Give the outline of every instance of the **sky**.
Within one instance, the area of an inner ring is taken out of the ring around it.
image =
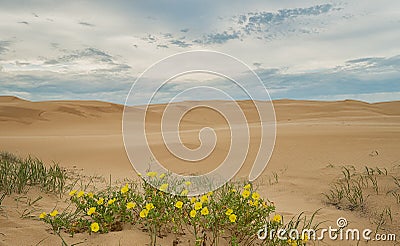
[[[337,100],[352,99],[370,102],[400,100],[400,1],[393,0],[371,1],[360,0],[342,1],[311,1],[307,0],[255,1],[222,0],[218,1],[168,0],[140,1],[50,1],[46,0],[32,1],[0,0],[0,95],[11,95],[34,101],[49,100],[100,100],[123,104],[133,84],[150,66],[167,57],[180,52],[199,50],[210,50],[225,53],[238,59],[249,66],[261,79],[272,99],[282,99]],[[220,88],[230,88],[230,95],[235,99],[245,99],[224,78],[195,75],[173,79],[156,95],[157,102],[166,102],[178,94],[197,85],[224,85]],[[147,85],[141,86],[134,104],[143,104],[147,102],[139,95],[151,93],[156,78],[147,78]],[[195,100],[212,99],[206,92],[192,94],[185,99]]]

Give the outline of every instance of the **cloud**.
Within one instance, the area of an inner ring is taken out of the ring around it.
[[[147,36],[142,38],[142,40],[144,40],[148,42],[149,43],[153,43],[157,42],[157,37],[154,35],[152,35],[148,34]]]
[[[262,63],[256,62],[254,62],[253,65],[254,66],[257,68],[260,68],[262,65]]]
[[[47,59],[34,70],[46,70],[59,72],[66,73],[66,72],[73,73],[98,73],[102,74],[117,73],[127,73],[132,70],[129,65],[122,63],[118,62],[114,57],[110,55],[105,52],[95,48],[90,47],[82,50],[77,50],[65,55],[51,59]]]
[[[337,70],[354,71],[363,72],[367,71],[372,72],[374,71],[380,73],[383,71],[386,72],[391,71],[395,73],[396,72],[400,71],[400,55],[396,55],[398,56],[388,57],[370,57],[355,59],[347,61],[346,62],[344,66],[339,66],[336,68]]]
[[[264,83],[273,99],[287,98],[296,99],[339,100],[351,98],[371,102],[393,100],[398,100],[400,93],[400,71],[399,56],[391,57],[373,57],[354,59],[344,62],[342,66],[347,69],[339,69],[335,67],[315,72],[289,73],[284,69],[272,68],[263,68],[258,64],[259,68],[255,70]],[[7,71],[0,73],[0,80],[5,82],[0,84],[0,92],[12,92],[27,99],[36,100],[73,99],[87,99],[102,100],[120,103],[124,103],[125,98],[134,80],[133,76],[128,76],[124,73],[111,73],[108,69],[89,73],[64,73],[49,71],[28,71],[24,70],[16,71]],[[180,92],[197,85],[214,87],[230,93],[236,99],[248,99],[239,89],[234,87],[231,82],[224,79],[218,78],[197,81],[189,77],[185,77],[180,80],[171,81],[158,92],[154,99],[154,103],[166,102]],[[149,80],[143,87],[138,89],[134,104],[144,104],[144,95],[152,95],[153,91],[148,91],[152,86],[153,80]],[[205,93],[190,94],[186,99],[199,100],[214,99],[213,94]],[[77,51],[77,55],[82,53],[84,58],[89,54],[96,56],[98,55],[110,57],[102,51]],[[67,56],[68,60],[62,57],[61,61],[68,62],[79,60],[82,56]],[[346,67],[346,64],[360,63],[364,65],[353,67]],[[368,66],[374,63],[374,69],[364,70],[362,66]]]
[[[240,39],[240,32],[236,31],[226,32],[228,31],[224,31],[220,33],[210,34],[206,35],[203,39],[204,40],[195,40],[194,42],[198,43],[207,44],[222,44],[235,39]]]
[[[168,45],[157,45],[157,48],[169,48]]]
[[[105,52],[95,48],[86,48],[86,49],[74,51],[72,54],[65,55],[54,60],[50,60],[52,64],[63,62],[72,62],[81,59],[86,58],[90,58],[97,59],[102,62],[111,63],[113,62],[112,57],[112,56],[106,53]],[[46,63],[50,62],[50,61],[46,62]]]
[[[134,79],[153,63],[175,53],[197,49],[210,49],[232,55],[255,68],[275,98],[332,98],[336,95],[348,95],[381,93],[389,96],[390,91],[398,92],[399,70],[398,41],[400,37],[398,14],[392,9],[400,9],[400,1],[384,0],[378,3],[355,0],[313,1],[309,0],[293,1],[265,1],[249,0],[245,2],[224,0],[218,1],[207,0],[201,1],[120,1],[116,4],[106,0],[78,2],[27,1],[22,5],[10,0],[2,1],[0,13],[0,40],[1,94],[8,92],[29,94],[30,99],[92,99],[97,96],[101,100],[121,101]],[[168,86],[163,95],[181,90],[183,85],[182,81]],[[218,85],[219,81],[215,80],[210,82]],[[81,92],[76,88],[84,88]],[[20,86],[12,87],[13,83]],[[92,87],[93,95],[89,94]],[[141,98],[138,94],[138,104]]]
[[[163,45],[166,41],[181,48],[187,48],[196,45],[204,46],[217,44],[221,45],[233,40],[243,41],[244,38],[257,39],[263,39],[268,41],[297,34],[314,34],[319,32],[328,23],[322,23],[321,20],[314,18],[334,11],[338,12],[343,9],[332,4],[322,4],[308,7],[296,8],[289,8],[279,9],[275,12],[260,11],[258,12],[251,12],[225,17],[214,17],[215,23],[223,23],[222,27],[217,31],[201,33],[192,33],[190,37],[184,37],[176,38],[178,34],[168,33],[160,35],[152,34],[142,38],[149,43],[153,43],[157,45]],[[190,29],[188,28],[178,30],[182,33],[187,33]]]
[[[4,72],[0,73],[0,80],[3,81],[0,85],[0,90],[2,93],[13,92],[13,95],[17,95],[29,100],[82,99],[102,100],[107,101],[121,103],[123,102],[130,87],[132,82],[130,77],[114,76],[107,76],[96,74],[77,75],[67,74],[62,74],[54,72],[31,71],[29,72]]]
[[[87,22],[79,22],[78,24],[85,26],[91,27],[95,27],[95,25]]]
[[[170,43],[171,44],[175,45],[182,48],[186,48],[191,46],[193,45],[184,41],[175,39],[176,40],[171,40]]]
[[[382,100],[382,96],[390,94],[392,100],[394,95],[399,95],[400,91],[400,83],[397,82],[400,80],[400,56],[386,57],[372,57],[355,59],[347,61],[340,66],[313,72],[291,73],[287,73],[281,70],[272,71],[259,69],[257,72],[267,87],[271,92],[271,96],[276,99],[281,98],[306,99],[343,99],[344,95],[348,95],[348,98],[358,99],[362,98],[367,101],[374,102],[379,98]],[[351,96],[356,94],[364,95],[359,97]],[[348,64],[357,64],[357,66],[350,65]],[[380,97],[372,97],[378,95],[379,93]],[[371,95],[370,99],[367,95]]]
[[[4,94],[10,94],[20,96],[27,99],[33,100],[84,99],[103,100],[112,102],[123,103],[126,94],[134,80],[132,73],[132,69],[129,65],[122,62],[116,57],[102,50],[92,47],[66,52],[63,55],[52,58],[42,58],[42,60],[29,60],[1,61],[0,64],[3,68],[0,74],[0,91]],[[11,44],[9,42],[2,42],[0,47]]]
[[[333,10],[339,10],[334,8],[332,4],[326,4],[322,5],[317,5],[306,8],[282,9],[278,10],[276,13],[270,12],[263,12],[249,13],[246,15],[240,15],[238,18],[238,24],[244,25],[245,30],[252,31],[256,31],[263,26],[275,24],[280,24],[288,19],[296,18],[302,16],[313,16],[324,14],[329,12]]]
[[[360,62],[365,61],[377,60],[374,70],[367,70],[356,67],[345,69],[338,69],[335,67],[317,71],[289,73],[286,69],[270,68],[262,68],[260,63],[255,71],[262,80],[269,92],[272,99],[278,99],[286,98],[295,99],[337,100],[350,99],[363,100],[368,102],[372,102],[394,100],[399,100],[400,90],[400,71],[398,63],[398,56],[384,58],[380,57],[362,58],[356,59]],[[196,77],[184,76],[181,78],[170,81],[162,87],[160,91],[155,95],[153,103],[166,103],[181,92],[197,86],[208,86],[222,90],[231,95],[236,99],[249,99],[245,94],[230,81],[219,77],[215,78],[199,79],[194,79]],[[204,93],[200,93],[196,92],[183,97],[184,100],[201,100],[222,99],[217,95],[210,92]],[[149,91],[152,81],[151,79],[142,87],[137,89],[141,95],[151,95],[153,91]],[[258,86],[258,81],[252,81],[248,79],[247,74],[243,74],[242,79],[247,82],[245,87],[253,86]],[[140,100],[139,94],[131,103],[142,104],[147,103]],[[355,62],[355,60],[344,61],[343,67],[349,63]],[[264,98],[256,96],[255,100]]]
[[[12,42],[4,40],[0,40],[0,54],[4,53],[10,50],[9,49],[8,47],[12,44],[10,43]]]
[[[275,39],[281,36],[295,33],[304,34],[308,34],[318,32],[322,24],[320,20],[316,20],[312,17],[323,15],[333,11],[338,11],[342,8],[336,8],[331,4],[324,4],[307,7],[280,9],[275,12],[269,12],[265,11],[257,12],[252,12],[235,16],[233,18],[236,22],[240,31],[249,36],[254,36],[265,39]]]

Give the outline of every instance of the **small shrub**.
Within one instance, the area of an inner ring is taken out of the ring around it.
[[[300,224],[291,221],[285,226],[280,215],[271,216],[275,209],[274,204],[261,197],[251,184],[241,185],[230,183],[213,192],[194,197],[187,196],[191,183],[185,181],[185,187],[178,196],[164,192],[168,187],[166,182],[168,175],[149,173],[153,180],[151,184],[144,180],[139,187],[136,183],[125,184],[121,187],[108,189],[94,193],[77,190],[70,191],[71,208],[61,213],[41,213],[40,219],[51,226],[57,234],[61,230],[65,230],[71,234],[84,232],[93,233],[106,233],[111,231],[122,230],[124,224],[137,224],[148,232],[150,239],[150,245],[156,245],[157,238],[169,233],[175,234],[176,239],[187,232],[191,232],[195,240],[195,245],[218,245],[221,239],[227,240],[232,245],[252,245],[258,240],[257,233],[261,228],[291,228]],[[267,245],[291,245],[295,242],[285,241],[274,238],[258,243],[267,243]],[[306,239],[300,239],[296,242],[299,246],[305,243]],[[154,184],[159,183],[158,190]],[[309,226],[311,223],[303,226]]]

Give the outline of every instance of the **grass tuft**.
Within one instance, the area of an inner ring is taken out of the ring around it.
[[[47,166],[39,159],[30,157],[23,159],[7,152],[0,152],[0,206],[5,196],[14,193],[24,193],[32,186],[39,186],[43,192],[53,192],[61,195],[64,191],[67,177],[66,175],[66,171],[57,164],[53,163],[51,166]]]

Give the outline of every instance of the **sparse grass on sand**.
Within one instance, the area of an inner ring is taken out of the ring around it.
[[[363,170],[358,170],[353,166],[343,166],[341,176],[332,182],[329,191],[323,194],[325,198],[326,203],[334,206],[338,209],[352,211],[360,213],[360,215],[369,217],[371,223],[375,225],[375,233],[384,232],[398,232],[398,218],[394,218],[392,214],[398,214],[400,211],[400,165],[394,165],[391,169],[375,167],[373,168],[365,166]]]
[[[29,157],[24,159],[18,157],[8,152],[0,152],[0,206],[5,196],[15,192],[19,194],[25,192],[30,186],[39,186],[43,191],[61,194],[64,192],[67,177],[66,172],[57,163],[47,167],[42,161],[36,158]]]

